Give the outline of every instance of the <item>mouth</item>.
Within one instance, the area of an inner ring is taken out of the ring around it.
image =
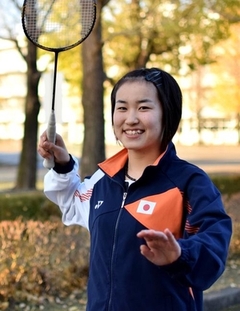
[[[131,136],[132,135],[138,135],[143,133],[145,131],[141,130],[137,129],[138,130],[125,130],[124,133]]]

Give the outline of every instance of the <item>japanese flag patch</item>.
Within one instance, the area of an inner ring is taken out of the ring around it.
[[[137,213],[146,214],[151,215],[153,212],[156,205],[156,202],[153,202],[145,200],[141,200],[137,208]]]

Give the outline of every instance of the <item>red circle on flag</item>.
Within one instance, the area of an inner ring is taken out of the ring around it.
[[[145,204],[143,207],[144,212],[145,211],[148,211],[150,209],[150,205],[149,204]]]

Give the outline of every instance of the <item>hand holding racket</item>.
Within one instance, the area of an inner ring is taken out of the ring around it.
[[[53,80],[52,109],[49,120],[47,130],[47,136],[49,141],[55,143],[56,133],[55,106],[56,83],[58,56],[59,52],[65,51],[75,47],[83,42],[89,35],[93,29],[96,18],[96,0],[25,0],[23,4],[22,19],[23,29],[27,37],[33,44],[42,49],[55,53],[54,71]],[[51,160],[45,159],[43,163],[44,167],[49,168],[55,167],[53,154]]]

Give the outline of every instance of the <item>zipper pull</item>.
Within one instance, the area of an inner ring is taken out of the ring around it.
[[[127,192],[125,192],[124,191],[123,196],[121,207],[122,209],[124,206],[127,195]]]

